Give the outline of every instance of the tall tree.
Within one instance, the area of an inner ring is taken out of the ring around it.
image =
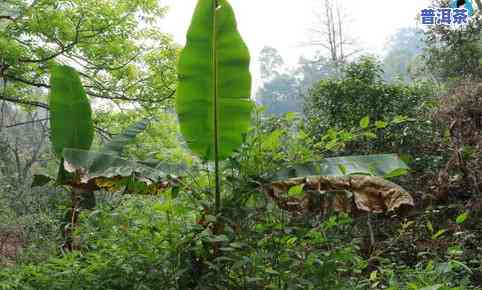
[[[381,62],[371,57],[363,57],[358,60],[345,66],[343,72],[343,77],[339,79],[326,79],[321,81],[309,91],[309,95],[305,98],[304,111],[306,119],[305,125],[310,135],[320,139],[331,128],[347,129],[360,127],[360,120],[367,116],[372,120],[390,120],[399,115],[403,115],[412,118],[416,117],[419,112],[418,108],[430,96],[429,88],[415,84],[411,85],[398,83],[394,84],[388,84],[382,79],[383,72]],[[404,135],[403,128],[398,128],[396,134],[386,135],[376,142],[370,150],[377,150],[382,153],[392,144],[403,144],[407,148],[411,147],[406,145],[415,140],[415,130],[408,135]],[[350,153],[368,153],[358,151],[361,147]]]
[[[299,87],[299,83],[294,73],[288,71],[290,70],[284,66],[284,61],[277,49],[270,47],[264,47],[259,58],[260,63],[261,75],[263,83],[261,88],[257,91],[257,99],[262,105],[266,106],[268,113],[279,114],[294,111],[299,111],[301,107]]]
[[[262,51],[259,61],[260,65],[262,80],[263,82],[257,93],[257,100],[263,105],[267,107],[267,112],[278,115],[289,112],[301,112],[302,110],[304,96],[313,85],[322,79],[334,74],[336,70],[331,61],[321,56],[317,56],[316,60],[311,60],[304,57],[300,58],[298,64],[295,68],[289,68],[284,65],[284,61],[276,49],[271,47],[265,47]]]
[[[311,45],[322,48],[329,55],[329,59],[337,66],[339,66],[346,62],[347,58],[360,52],[360,50],[356,49],[354,39],[347,34],[346,27],[347,18],[340,3],[333,0],[323,0],[321,8],[320,6],[315,13],[316,15],[317,22],[315,27],[311,29],[313,34],[312,36]]]
[[[282,66],[284,65],[284,61],[277,49],[269,46],[266,46],[261,50],[259,60],[260,64],[261,76],[262,80],[267,80],[271,79],[277,75],[280,74]]]
[[[68,0],[64,1],[42,0],[31,1],[25,0],[6,0],[0,10],[0,77],[3,81],[3,87],[0,91],[0,100],[48,109],[43,91],[49,88],[48,81],[49,67],[54,63],[64,63],[72,65],[82,72],[83,81],[90,97],[119,103],[124,102],[150,107],[170,98],[174,93],[176,48],[169,37],[157,31],[155,24],[165,13],[166,9],[160,6],[156,0],[138,1],[121,0],[117,1],[99,0]],[[43,89],[41,94],[33,93],[35,88]]]
[[[417,60],[422,54],[424,46],[423,38],[424,38],[423,32],[415,28],[408,27],[400,29],[400,30],[390,38],[387,53],[383,60],[384,72],[385,79],[389,81],[397,79],[405,81],[409,81],[412,79],[411,72],[417,64]]]

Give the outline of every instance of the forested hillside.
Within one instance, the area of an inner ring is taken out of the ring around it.
[[[351,36],[338,1],[320,1],[319,24],[307,46],[316,53],[300,56],[297,65],[288,64],[276,47],[268,45],[258,52],[251,50],[242,31],[233,0],[197,0],[183,46],[161,27],[171,8],[159,0],[0,0],[0,290],[161,289],[372,289],[445,290],[482,289],[482,2],[433,0],[431,7],[469,13],[464,25],[419,25],[394,31],[382,56],[362,50]],[[253,73],[253,62],[259,65],[259,76]]]

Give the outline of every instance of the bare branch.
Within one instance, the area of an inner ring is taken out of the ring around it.
[[[175,90],[172,91],[166,96],[161,99],[153,100],[138,98],[129,97],[123,94],[117,93],[105,87],[101,87],[101,90],[112,91],[113,96],[99,94],[89,90],[86,91],[87,94],[93,97],[104,99],[113,100],[117,100],[133,102],[156,103],[162,101],[167,100],[173,97],[175,93]],[[29,80],[24,79],[10,75],[5,75],[5,77],[11,80],[19,82],[30,85],[36,87],[49,89],[50,85],[45,84],[36,82]],[[88,77],[92,80],[88,75],[81,73],[81,76]],[[102,86],[101,84],[97,82],[98,86]]]
[[[25,84],[40,88],[50,88],[50,86],[46,84],[42,83],[40,83],[28,80],[11,75],[7,74],[3,75],[8,79],[14,81],[20,82]]]
[[[5,128],[11,128],[19,126],[27,125],[39,122],[41,122],[49,120],[49,118],[44,118],[42,119],[32,120],[24,122],[14,124],[5,126]]]
[[[8,101],[8,102],[20,104],[37,107],[49,110],[49,108],[47,104],[41,102],[33,101],[23,100],[19,98],[11,97],[0,94],[0,100]]]
[[[343,10],[337,1],[331,0],[324,0],[318,10],[313,12],[316,18],[316,27],[309,29],[313,35],[310,44],[314,46],[318,46],[326,50],[332,62],[336,64],[343,64],[349,56],[358,52],[358,50],[353,51],[353,43],[346,34],[345,29],[346,15],[343,14]]]

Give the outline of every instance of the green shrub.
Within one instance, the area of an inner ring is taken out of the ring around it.
[[[423,84],[408,85],[403,83],[396,83],[390,84],[385,82],[382,77],[383,72],[380,64],[374,58],[364,57],[359,60],[346,66],[343,79],[331,79],[323,80],[312,88],[305,102],[306,127],[308,133],[318,141],[330,128],[343,129],[357,128],[361,119],[367,116],[372,120],[389,122],[398,116],[402,116],[411,121],[377,132],[377,138],[371,141],[353,144],[346,153],[377,153],[395,151],[402,153],[413,153],[413,149],[427,142],[433,134],[431,123],[424,119],[426,115],[428,102],[432,93],[430,87]]]

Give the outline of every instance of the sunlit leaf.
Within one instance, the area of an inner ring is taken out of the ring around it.
[[[201,157],[210,160],[226,158],[243,143],[243,134],[249,130],[251,112],[254,106],[250,99],[251,91],[251,76],[249,70],[250,57],[248,49],[238,32],[234,13],[227,0],[199,0],[187,36],[186,46],[180,54],[178,69],[179,78],[177,90],[176,107],[179,118],[182,133],[192,151]]]
[[[293,197],[298,197],[303,195],[304,194],[303,190],[304,186],[302,183],[301,185],[297,185],[290,188],[288,192],[288,196]]]
[[[389,125],[386,122],[382,121],[376,121],[375,124],[376,127],[380,129],[386,128]]]
[[[456,223],[460,225],[464,223],[465,223],[465,222],[469,216],[470,213],[468,212],[466,212],[462,214],[457,217],[456,222]]]
[[[370,122],[370,118],[371,117],[368,116],[364,117],[364,118],[360,120],[360,127],[363,129],[365,129],[369,127]]]

